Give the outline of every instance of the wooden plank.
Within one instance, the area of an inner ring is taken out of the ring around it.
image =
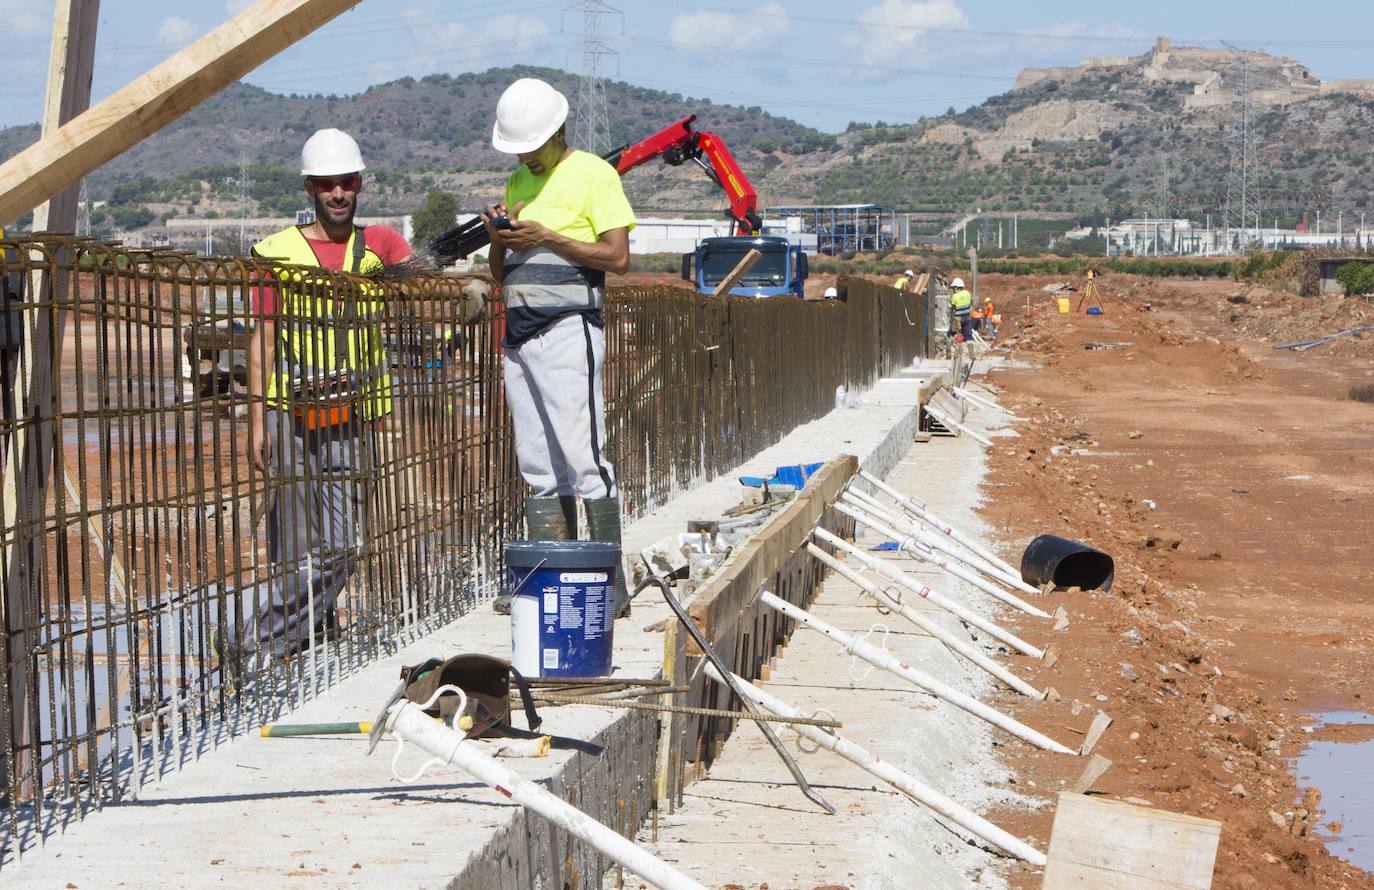
[[[757,262],[761,257],[761,253],[755,249],[751,249],[739,262],[736,266],[720,283],[712,292],[712,296],[719,297],[729,292],[738,282]]]
[[[356,4],[360,0],[261,0],[251,7],[24,150],[0,166],[0,221],[15,219],[174,120]]]
[[[1086,890],[1109,887],[1115,890],[1206,890],[1210,888],[1221,827],[1220,822],[1066,792],[1060,792],[1043,884],[1044,890]]]
[[[1112,761],[1100,755],[1093,754],[1084,770],[1068,789],[1072,793],[1083,794],[1090,790],[1094,784],[1112,765]]]

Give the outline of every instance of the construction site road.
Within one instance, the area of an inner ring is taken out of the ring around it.
[[[1311,735],[1315,714],[1333,710],[1366,712],[1374,671],[1374,514],[1367,506],[1374,479],[1374,406],[1347,398],[1352,385],[1374,382],[1374,339],[1351,337],[1299,354],[1272,345],[1365,324],[1374,313],[1364,300],[1336,298],[1315,299],[1223,281],[1170,282],[1114,275],[1101,278],[1105,315],[1059,314],[1041,288],[1053,278],[984,275],[979,284],[1002,308],[1005,320],[999,349],[1030,366],[991,374],[1003,405],[1025,418],[1020,439],[992,448],[984,517],[1007,542],[1049,532],[1089,543],[1115,556],[1117,571],[1113,591],[1065,597],[1074,632],[1064,636],[1058,664],[1026,678],[1114,716],[1115,722],[1097,750],[1115,763],[1094,790],[1224,822],[1214,886],[1221,889],[1374,887],[1374,877],[1327,852],[1369,863],[1374,853],[1346,809],[1374,799],[1357,772],[1339,775],[1323,798],[1293,766],[1309,742],[1326,734],[1354,744],[1369,738],[1368,726],[1329,727]],[[1082,764],[1012,758],[1016,771],[1042,789],[1073,780]],[[1044,835],[1051,812],[1007,812],[1003,827]]]

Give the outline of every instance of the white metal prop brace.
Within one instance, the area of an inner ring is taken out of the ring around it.
[[[908,575],[900,568],[865,551],[822,528],[818,527],[812,530],[817,538],[856,558],[866,566],[909,589],[963,621],[1022,653],[1035,658],[1043,658],[1045,652],[962,605],[920,583]]]
[[[948,413],[937,406],[927,402],[922,408],[941,423],[954,428],[987,447],[992,447],[992,441],[985,436],[975,431],[968,426],[950,417]]]
[[[1019,417],[996,403],[976,395],[960,387],[950,387],[953,394],[981,407],[1000,412],[1010,420],[1024,422],[1024,418]]]
[[[918,538],[903,534],[850,502],[835,503],[836,510],[898,543],[900,549],[936,566],[1006,604],[1034,617],[1050,619],[1050,614],[987,580],[968,568],[945,559],[934,551],[932,547]]]
[[[958,543],[1004,569],[1009,573],[1019,576],[1019,570],[1000,558],[988,548],[978,543],[975,537],[953,527],[931,512],[926,505],[904,495],[887,483],[868,472],[861,470],[859,474],[864,480],[893,499],[897,504],[914,517],[928,524],[940,532],[952,538]]]
[[[1037,747],[1054,752],[1076,756],[1077,752],[922,671],[908,665],[889,652],[855,637],[764,590],[760,596],[760,601],[784,615],[813,629],[841,644],[847,652],[877,667],[902,678],[946,702]]]
[[[913,776],[836,733],[805,724],[788,724],[801,736],[855,764],[935,812],[1010,855],[1036,865],[1043,865],[1047,862],[1044,854]],[[735,675],[738,687],[761,707],[781,717],[803,718],[809,715]],[[724,682],[712,664],[706,666],[706,674],[718,682]]]
[[[918,538],[920,542],[934,549],[939,550],[1006,586],[1030,594],[1040,594],[1040,590],[1021,579],[1019,575],[1010,573],[979,555],[960,546],[953,538],[928,532],[915,521],[902,512],[892,510],[874,497],[852,485],[843,490],[842,496],[897,529]]]
[[[389,707],[386,713],[386,731],[427,751],[440,763],[455,765],[494,788],[502,794],[567,831],[654,886],[668,890],[705,890],[704,886],[688,877],[619,834],[533,782],[518,775],[471,744],[465,744],[463,735],[426,715],[419,705],[401,700]]]
[[[807,550],[818,560],[857,585],[881,605],[905,618],[943,643],[956,653],[1021,694],[1043,700],[1044,694],[989,657],[977,647],[910,606],[900,601],[900,592],[896,597],[813,544],[807,544]]]

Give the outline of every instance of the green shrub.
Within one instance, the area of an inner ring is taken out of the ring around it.
[[[1374,293],[1374,263],[1353,262],[1341,265],[1337,272],[1337,280],[1342,286],[1346,296],[1353,296]]]

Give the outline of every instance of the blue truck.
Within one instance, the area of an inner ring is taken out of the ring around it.
[[[682,278],[692,283],[698,292],[711,294],[751,249],[758,250],[762,256],[728,293],[733,296],[752,297],[792,296],[801,298],[808,273],[808,258],[799,245],[790,243],[786,238],[766,235],[714,237],[701,240],[694,251],[682,255]]]

